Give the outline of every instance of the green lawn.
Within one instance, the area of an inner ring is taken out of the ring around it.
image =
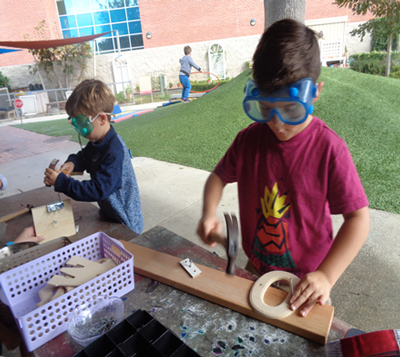
[[[370,201],[370,207],[394,213],[400,213],[400,182],[400,161],[397,154],[400,150],[400,80],[363,74],[340,68],[323,68],[320,80],[326,82],[315,108],[315,115],[321,118],[347,142]],[[211,171],[232,141],[238,131],[252,123],[242,110],[243,88],[251,72],[246,71],[223,86],[188,104],[176,104],[158,108],[152,112],[115,124],[116,129],[131,150],[134,156],[143,156]],[[19,125],[17,127],[53,136],[73,134],[73,140],[77,142],[77,136],[72,128],[63,120],[51,121]]]

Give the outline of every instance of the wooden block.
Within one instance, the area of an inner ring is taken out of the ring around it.
[[[59,210],[48,213],[46,204],[45,205],[31,209],[36,235],[39,236],[44,236],[46,239],[40,243],[48,242],[53,239],[65,236],[69,237],[76,234],[74,218],[70,199],[63,200],[65,206]]]
[[[134,255],[135,272],[144,276],[158,281],[243,314],[299,335],[322,344],[326,344],[332,322],[334,310],[333,306],[316,304],[306,317],[301,317],[298,310],[286,318],[279,319],[269,319],[259,314],[252,309],[249,303],[249,295],[254,282],[237,276],[227,276],[224,272],[197,264],[202,273],[198,278],[192,279],[180,265],[180,258],[163,253],[128,242],[120,240],[126,249]],[[265,298],[270,305],[277,305],[284,299],[286,293],[278,289],[271,287],[266,292]]]

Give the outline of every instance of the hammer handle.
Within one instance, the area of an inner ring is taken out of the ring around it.
[[[218,243],[226,247],[227,238],[218,233],[214,231],[212,231],[209,233],[209,237],[212,242]]]
[[[0,222],[6,222],[21,215],[30,211],[30,209],[29,208],[25,208],[21,210],[4,216],[2,217],[0,217]]]

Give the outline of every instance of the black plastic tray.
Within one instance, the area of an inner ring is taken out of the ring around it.
[[[181,341],[179,337],[160,323],[147,312],[139,309],[135,311],[123,321],[79,352],[73,357],[201,357]]]

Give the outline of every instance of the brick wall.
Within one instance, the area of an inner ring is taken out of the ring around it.
[[[183,2],[179,0],[140,0],[140,11],[142,23],[142,30],[144,34],[148,31],[152,33],[152,38],[149,40],[144,37],[144,47],[147,48],[189,43],[250,35],[259,34],[263,31],[264,17],[264,4],[263,0],[230,0],[226,1],[216,0],[187,0]],[[256,26],[250,26],[250,21],[252,18],[256,19]]]
[[[38,40],[35,33],[34,28],[44,19],[48,26],[48,30],[45,35],[45,39],[60,38],[58,15],[54,0],[39,0],[35,1],[29,0],[21,1],[9,0],[1,0],[0,5],[0,39],[6,41],[25,41],[25,35],[29,35],[31,40]],[[30,63],[33,63],[33,59],[27,50],[23,51],[0,55],[0,67]]]
[[[340,8],[336,5],[332,4],[334,0],[306,0],[306,20],[335,17],[342,16],[348,16],[348,23],[355,22],[360,22],[369,20],[372,16],[363,16],[353,15],[351,11],[347,8]]]

